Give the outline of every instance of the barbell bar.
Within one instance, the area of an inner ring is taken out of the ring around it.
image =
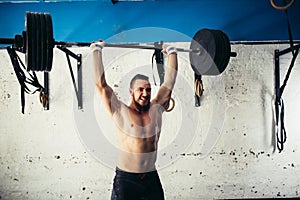
[[[162,47],[158,46],[154,46],[154,44],[153,42],[153,46],[149,46],[136,44],[130,44],[132,43],[124,44],[119,44],[107,43],[106,42],[105,47],[123,48],[128,48],[141,49],[150,50],[161,49],[162,51]],[[55,45],[69,46],[69,47],[74,46],[85,47],[83,46],[88,46],[92,43],[78,42],[55,42]],[[199,49],[190,49],[176,48],[178,52],[191,52],[200,54],[201,52],[201,50]],[[159,43],[158,44],[159,46]]]
[[[12,44],[14,48],[25,54],[25,60],[28,71],[45,71],[50,72],[52,68],[53,54],[53,48],[57,45],[69,47],[75,46],[82,47],[86,47],[90,45],[90,42],[69,42],[55,41],[53,37],[53,27],[51,14],[47,13],[26,12],[25,19],[25,29],[22,33],[22,35],[15,35],[15,38],[0,38],[0,44]],[[228,64],[230,57],[235,57],[236,53],[231,51],[230,42],[228,37],[222,30],[200,29],[194,36],[190,45],[190,49],[177,48],[177,52],[187,52],[189,55],[191,66],[194,72],[199,75],[216,75],[220,74],[224,71]],[[162,49],[162,42],[158,43],[153,43],[153,45],[125,44],[105,44],[106,47],[125,48],[144,49],[149,50]]]

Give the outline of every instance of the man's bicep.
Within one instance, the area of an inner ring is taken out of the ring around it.
[[[162,105],[164,108],[167,105],[171,97],[172,90],[170,88],[166,87],[163,84],[159,89],[156,96],[154,100],[155,102],[156,103]]]

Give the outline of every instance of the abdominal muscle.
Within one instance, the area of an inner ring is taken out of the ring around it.
[[[125,135],[123,134],[125,133],[118,133],[120,134],[119,138],[120,148],[118,162],[118,167],[124,171],[141,173],[149,171],[155,170],[155,164],[157,156],[157,141],[156,136],[153,136],[149,138],[135,138],[131,136]]]

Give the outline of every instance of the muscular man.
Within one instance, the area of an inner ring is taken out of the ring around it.
[[[119,101],[112,89],[107,83],[105,77],[102,59],[102,50],[105,45],[104,41],[91,44],[91,48],[93,55],[95,82],[98,91],[103,100],[104,104],[113,120],[117,131],[120,149],[116,170],[116,174],[114,178],[113,189],[111,199],[125,199],[133,200],[142,199],[157,200],[164,199],[164,193],[162,187],[155,165],[157,154],[158,141],[161,133],[162,119],[162,114],[168,106],[174,84],[176,79],[177,71],[177,52],[175,47],[164,45],[163,52],[168,54],[168,63],[166,67],[164,82],[159,89],[155,97],[151,100],[151,85],[147,76],[139,74],[133,77],[130,83],[129,91],[132,99],[129,105],[124,104],[123,102]]]

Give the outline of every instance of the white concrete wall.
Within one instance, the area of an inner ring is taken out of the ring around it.
[[[299,101],[300,95],[299,87],[300,67],[298,58],[283,96],[285,103],[285,123],[288,136],[283,153],[278,153],[274,146],[272,99],[274,92],[274,68],[273,53],[275,49],[285,49],[288,45],[259,45],[255,46],[233,45],[231,49],[239,55],[232,59],[224,73],[216,77],[204,77],[204,95],[199,108],[194,108],[193,85],[193,74],[189,66],[187,55],[179,54],[179,73],[173,96],[176,102],[175,109],[171,112],[164,115],[158,162],[158,168],[167,199],[197,199],[270,197],[300,197],[300,131],[298,124],[300,109]],[[77,110],[76,101],[66,59],[61,51],[55,49],[54,65],[50,77],[50,111],[44,111],[38,100],[38,95],[27,95],[25,113],[21,115],[20,98],[20,89],[6,50],[0,50],[0,113],[0,199],[109,199],[112,186],[115,153],[112,149],[117,146],[115,133],[97,95],[94,95],[89,55],[86,48],[73,48],[72,51],[83,54],[84,110]],[[143,51],[106,48],[104,55],[108,81],[124,101],[128,101],[127,86],[126,80],[136,71],[150,70],[152,51]],[[281,57],[281,73],[283,78],[292,56],[289,54]],[[177,46],[188,47],[188,44],[177,43]]]

